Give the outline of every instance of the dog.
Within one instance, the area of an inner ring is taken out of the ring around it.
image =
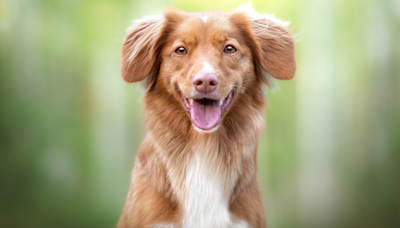
[[[272,15],[256,13],[248,4],[227,13],[187,13],[176,10],[167,10],[163,16],[149,17],[139,21],[127,31],[127,35],[122,45],[121,72],[123,79],[130,83],[142,81],[145,88],[144,104],[147,133],[136,155],[129,191],[117,228],[135,227],[202,228],[248,227],[257,228],[266,226],[262,192],[258,179],[256,158],[258,141],[264,125],[265,96],[262,88],[271,85],[270,76],[283,80],[293,79],[296,69],[293,38],[287,29],[287,23],[280,21]]]

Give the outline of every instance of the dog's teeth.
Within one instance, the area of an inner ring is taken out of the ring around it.
[[[193,101],[193,99],[189,99],[190,104],[192,105]]]
[[[220,101],[220,105],[222,105],[224,101],[224,99],[221,99]]]

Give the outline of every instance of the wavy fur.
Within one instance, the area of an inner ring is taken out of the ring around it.
[[[265,98],[262,85],[268,84],[265,75],[271,75],[278,79],[289,79],[294,76],[295,68],[293,39],[280,21],[269,15],[258,15],[247,6],[229,13],[189,14],[175,10],[169,11],[163,16],[143,20],[129,29],[122,50],[121,72],[124,79],[128,82],[147,80],[145,100],[146,125],[148,132],[137,154],[130,187],[124,208],[118,224],[118,228],[137,227],[255,227],[266,227],[262,193],[257,175],[257,144],[264,125]],[[192,78],[194,74],[200,70],[205,59],[212,65],[220,82],[214,96],[226,97],[230,91],[236,91],[231,106],[221,117],[221,121],[215,131],[208,133],[199,132],[193,126],[190,114],[184,110],[179,93],[189,97],[193,92]],[[234,55],[225,55],[222,51],[226,44],[235,44],[239,52]],[[178,45],[187,47],[188,54],[182,57],[173,54]]]

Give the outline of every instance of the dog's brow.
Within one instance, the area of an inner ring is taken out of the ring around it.
[[[207,23],[207,16],[208,18],[207,14],[203,13],[205,14],[200,14],[200,16],[201,18],[204,23]]]

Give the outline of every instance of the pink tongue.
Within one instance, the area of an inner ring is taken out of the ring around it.
[[[215,100],[206,100],[199,101],[193,100],[190,111],[192,120],[197,127],[202,129],[207,130],[214,128],[220,120],[221,110],[220,106],[219,101]]]

